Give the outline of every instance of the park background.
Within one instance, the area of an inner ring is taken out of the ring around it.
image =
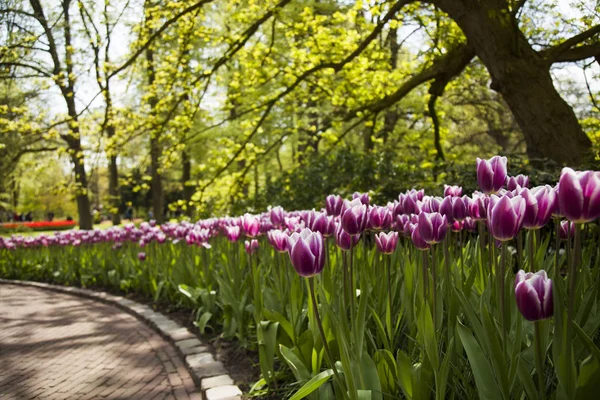
[[[3,221],[30,213],[34,220],[74,218],[84,229],[106,217],[116,223],[125,217],[164,219],[179,217],[195,218],[262,211],[277,204],[289,209],[320,208],[326,194],[368,191],[381,204],[410,187],[425,188],[429,194],[441,195],[443,181],[463,185],[468,192],[476,188],[474,163],[476,156],[487,158],[495,154],[509,155],[511,174],[526,173],[534,184],[555,183],[562,165],[597,168],[600,143],[598,1],[484,1],[480,10],[464,10],[448,1],[250,0],[156,1],[145,0],[75,1],[2,0],[0,7],[0,214]]]

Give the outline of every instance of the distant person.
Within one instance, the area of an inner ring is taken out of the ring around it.
[[[133,211],[132,207],[128,207],[125,213],[125,219],[132,220],[133,216]]]
[[[48,215],[48,221],[51,222],[53,221],[55,214],[53,212],[49,212]]]
[[[25,217],[25,221],[30,222],[34,221],[33,220],[33,216],[31,211],[27,213]]]

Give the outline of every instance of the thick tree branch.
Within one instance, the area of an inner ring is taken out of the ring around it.
[[[551,63],[574,62],[584,60],[588,58],[596,57],[600,57],[600,43],[595,43],[597,44],[584,45],[572,48],[557,54],[550,52],[543,51],[539,53]]]
[[[359,112],[365,112],[377,113],[398,102],[418,86],[433,79],[449,80],[461,73],[470,62],[475,55],[474,50],[466,44],[462,44],[453,49],[416,75],[411,78],[399,87],[394,93],[372,103],[363,106],[357,109],[349,116],[352,118]]]
[[[600,33],[600,25],[595,25],[589,29],[574,36],[564,41],[563,42],[544,51],[547,55],[547,59],[554,59],[559,57],[563,53],[571,49],[578,44],[583,42],[587,40]]]

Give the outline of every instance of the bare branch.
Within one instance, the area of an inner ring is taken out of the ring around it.
[[[25,63],[17,62],[2,62],[1,61],[0,66],[13,67],[18,67],[30,69],[35,71],[39,73],[39,74],[49,78],[53,76],[51,72],[47,71],[42,68],[41,67]]]

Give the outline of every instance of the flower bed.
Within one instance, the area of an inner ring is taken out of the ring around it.
[[[595,398],[600,370],[600,234],[596,220],[600,217],[600,172],[563,170],[559,185],[528,189],[526,177],[507,177],[506,158],[477,161],[478,182],[483,192],[463,196],[460,187],[446,186],[443,197],[426,196],[423,191],[410,190],[385,206],[371,205],[369,195],[356,193],[351,201],[329,195],[323,211],[285,211],[278,206],[263,214],[221,218],[156,226],[152,222],[98,231],[73,231],[29,238],[0,239],[0,273],[1,277],[47,281],[71,285],[110,287],[143,295],[156,301],[193,307],[195,324],[201,331],[212,330],[258,351],[262,377],[252,391],[281,398],[343,399],[450,398],[512,399],[517,398]]]
[[[49,231],[53,230],[55,231],[66,230],[71,229],[77,226],[77,222],[72,220],[59,220],[55,221],[44,221],[22,222],[4,223],[0,223],[0,232],[9,232],[13,231],[17,232],[28,231]]]

